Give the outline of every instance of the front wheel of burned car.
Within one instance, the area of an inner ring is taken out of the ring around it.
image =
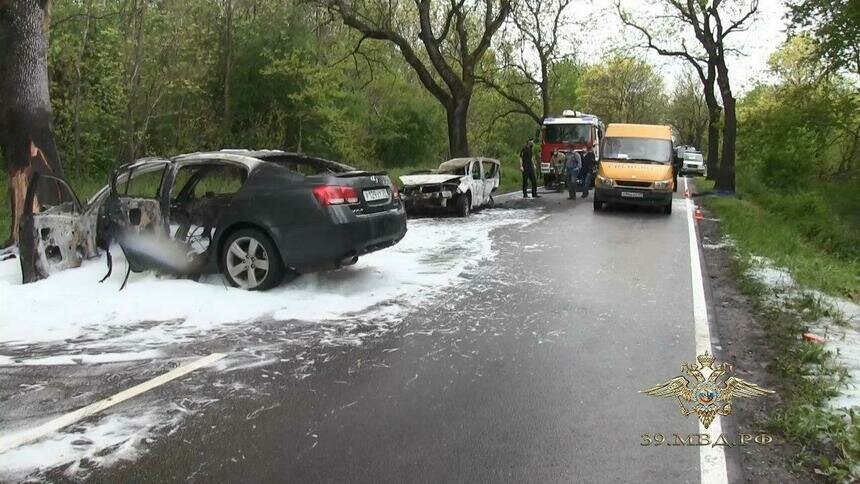
[[[456,208],[458,216],[463,217],[468,217],[470,213],[471,209],[471,196],[468,192],[457,197]]]
[[[223,244],[221,254],[221,268],[224,275],[232,286],[250,290],[267,290],[279,284],[284,278],[285,270],[277,249],[269,237],[260,231],[252,228],[238,230],[229,236]]]

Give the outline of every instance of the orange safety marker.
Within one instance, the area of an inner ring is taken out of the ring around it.
[[[701,209],[697,205],[694,214],[694,219],[698,221],[702,220],[704,218]]]
[[[824,343],[825,341],[826,340],[822,337],[813,333],[804,333],[803,336],[804,340],[808,342],[817,343]]]

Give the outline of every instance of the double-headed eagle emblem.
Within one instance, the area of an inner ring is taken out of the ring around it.
[[[730,375],[734,372],[730,364],[725,362],[715,365],[715,357],[706,352],[702,355],[697,355],[698,365],[692,365],[685,363],[681,366],[681,370],[694,377],[696,381],[693,385],[686,376],[679,376],[641,392],[650,395],[660,397],[677,397],[682,415],[688,416],[692,413],[696,414],[706,429],[718,414],[724,416],[730,415],[732,408],[731,402],[733,397],[758,397],[775,392]],[[694,403],[689,409],[685,406],[684,401]]]

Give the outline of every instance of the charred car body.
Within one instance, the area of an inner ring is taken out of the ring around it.
[[[278,285],[285,275],[338,268],[355,263],[359,256],[396,244],[406,233],[406,215],[397,191],[386,174],[365,172],[336,162],[282,151],[225,150],[177,156],[171,159],[146,158],[122,166],[113,172],[109,185],[96,194],[84,208],[81,203],[50,208],[38,213],[25,210],[19,235],[24,283],[40,279],[58,270],[79,265],[81,260],[96,255],[98,246],[106,251],[115,240],[125,253],[131,271],[153,270],[190,276],[221,271],[232,286],[262,290]],[[33,190],[40,181],[36,176],[31,183]]]
[[[416,212],[424,210],[454,210],[459,216],[468,216],[471,211],[477,208],[494,205],[493,194],[499,186],[500,172],[500,162],[494,159],[478,157],[452,159],[442,163],[437,170],[426,173],[417,173],[400,177],[402,184],[401,193],[407,212]]]

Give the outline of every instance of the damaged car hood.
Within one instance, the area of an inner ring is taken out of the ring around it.
[[[430,184],[438,184],[453,181],[457,181],[463,177],[459,175],[443,174],[425,174],[423,175],[413,175],[401,176],[400,179],[404,186],[412,186]]]

